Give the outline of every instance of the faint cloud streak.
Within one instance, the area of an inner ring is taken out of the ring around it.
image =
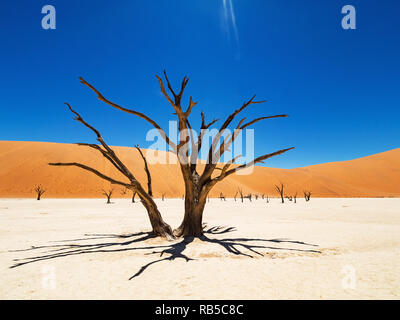
[[[228,41],[231,42],[231,31],[232,29],[235,41],[237,48],[238,50],[239,48],[239,41],[238,30],[237,26],[235,13],[234,9],[233,2],[232,0],[222,0],[223,4],[223,28],[228,38]],[[238,58],[240,53],[236,53],[236,58]]]

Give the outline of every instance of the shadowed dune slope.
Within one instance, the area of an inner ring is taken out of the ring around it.
[[[288,169],[281,169],[262,167],[255,167],[253,173],[249,175],[233,175],[220,183],[213,189],[211,196],[218,196],[221,191],[228,197],[233,197],[239,186],[246,193],[265,194],[271,196],[278,196],[273,185],[282,181],[287,187],[286,193],[291,195],[297,192],[301,198],[303,190],[311,190],[314,197],[400,197],[400,148],[370,156],[349,161],[327,163],[302,168]],[[110,176],[124,180],[117,170],[108,163],[105,158],[96,151],[86,147],[81,147],[71,144],[32,142],[0,141],[0,197],[34,197],[33,187],[40,184],[47,190],[43,197],[66,198],[95,198],[102,197],[102,189],[114,188],[114,197],[130,197],[129,193],[123,196],[122,189],[117,186],[112,186],[107,182],[88,172],[76,167],[52,167],[47,165],[48,162],[78,162],[89,165]],[[154,196],[159,197],[164,193],[167,198],[174,198],[183,196],[183,182],[178,164],[150,164],[150,170],[152,175]],[[126,163],[139,181],[146,187],[146,177],[143,162],[137,150],[133,148],[123,147],[114,147],[115,151]],[[150,163],[154,160],[149,151],[147,158]],[[172,154],[162,153],[163,156],[173,158]]]

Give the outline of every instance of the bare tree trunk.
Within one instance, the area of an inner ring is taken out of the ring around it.
[[[203,213],[210,187],[204,186],[199,190],[198,182],[196,174],[194,179],[185,179],[185,212],[183,220],[181,224],[178,228],[174,230],[174,235],[178,237],[195,236],[197,237],[203,235],[203,225],[202,223]]]
[[[132,203],[135,203],[135,198],[137,193],[134,191],[133,190],[132,199]]]
[[[171,227],[166,223],[162,219],[161,215],[156,206],[155,206],[151,203],[144,201],[143,203],[145,207],[147,210],[149,219],[152,227],[152,231],[155,235],[167,238],[173,238],[173,235]]]
[[[197,237],[203,235],[203,225],[202,223],[203,213],[207,197],[196,203],[192,202],[186,198],[185,201],[185,212],[183,220],[180,226],[174,231],[174,235],[178,237],[183,236],[183,237],[190,236],[195,236]]]
[[[160,213],[153,199],[140,187],[142,186],[137,186],[137,193],[142,203],[146,209],[148,214],[149,219],[152,227],[152,231],[155,235],[167,238],[174,238],[173,234],[172,229],[168,224],[164,222]]]

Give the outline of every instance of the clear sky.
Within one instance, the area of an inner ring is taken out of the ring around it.
[[[138,143],[144,148],[151,143],[145,141],[145,133],[152,127],[143,120],[116,110],[99,101],[91,91],[79,82],[78,76],[82,76],[98,88],[107,97],[123,106],[147,113],[166,128],[174,117],[172,109],[161,95],[154,75],[166,69],[172,82],[179,87],[182,76],[188,75],[190,79],[186,92],[200,102],[191,116],[198,119],[203,109],[207,119],[223,118],[254,94],[268,103],[251,107],[246,113],[248,119],[258,116],[287,113],[289,118],[268,120],[255,125],[255,153],[259,155],[295,145],[295,150],[266,162],[267,166],[289,168],[356,158],[400,147],[400,1],[338,0],[232,0],[232,11],[229,0],[216,0],[122,0],[112,1],[48,0],[0,1],[0,67],[0,139],[21,141],[78,142],[93,142],[93,133],[75,121],[62,103],[67,101],[101,132],[109,144],[131,146]],[[356,30],[343,30],[341,26],[341,7],[351,3],[356,9]],[[56,30],[45,30],[41,28],[42,6],[50,4],[56,7]]]

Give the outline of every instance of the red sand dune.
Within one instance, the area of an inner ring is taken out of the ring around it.
[[[286,193],[302,195],[303,190],[312,190],[313,196],[320,197],[400,197],[400,148],[351,161],[335,162],[294,169],[279,169],[263,167],[255,167],[252,175],[233,175],[216,185],[210,196],[218,196],[221,191],[228,197],[232,197],[240,186],[245,193],[265,194],[271,196],[278,196],[273,185],[281,181],[287,186]],[[48,162],[80,162],[93,167],[106,174],[123,179],[117,171],[95,150],[70,144],[31,142],[0,141],[0,197],[34,197],[34,186],[40,184],[47,190],[44,197],[61,198],[69,197],[74,198],[93,198],[102,197],[102,189],[114,188],[115,197],[129,197],[121,194],[121,188],[113,186],[94,175],[81,169],[73,167],[52,167],[47,165]],[[155,197],[160,197],[163,192],[167,198],[183,196],[183,182],[178,164],[170,164],[166,165],[156,164],[150,166],[153,183],[153,189]],[[127,164],[138,180],[146,187],[146,177],[143,167],[143,161],[135,148],[115,147],[117,153]]]

